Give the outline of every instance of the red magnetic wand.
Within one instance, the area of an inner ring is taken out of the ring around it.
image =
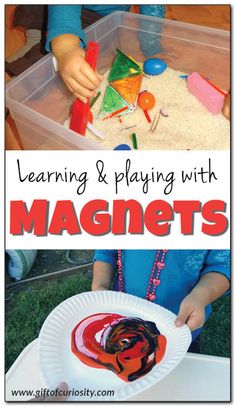
[[[86,131],[88,120],[90,109],[90,99],[88,99],[86,103],[83,102],[78,99],[76,99],[73,105],[72,110],[70,124],[70,129],[84,136]],[[94,70],[96,69],[99,47],[98,43],[91,41],[88,45],[85,56],[85,60],[90,66]]]

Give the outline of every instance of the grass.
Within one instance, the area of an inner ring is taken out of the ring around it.
[[[47,282],[36,282],[27,290],[16,293],[6,313],[5,346],[6,350],[5,357],[5,367],[7,371],[23,349],[33,340],[38,337],[42,324],[50,312],[60,303],[64,300],[74,295],[91,289],[91,279],[86,276],[78,274],[60,280]]]
[[[23,349],[33,340],[37,338],[41,327],[48,314],[60,303],[69,297],[82,292],[90,290],[91,284],[91,277],[83,274],[78,274],[56,281],[36,282],[29,288],[14,295],[6,309],[6,331],[5,335],[6,353],[5,366],[7,371]],[[201,347],[202,353],[213,355],[230,357],[230,297],[224,297],[215,301],[213,314],[203,330],[201,342]]]
[[[231,309],[230,296],[226,296],[219,299],[213,304],[213,312],[210,318],[206,324],[201,334],[201,352],[205,354],[212,355],[222,356],[226,357],[230,357],[231,353],[231,334],[230,327],[231,323],[230,317],[231,313]]]

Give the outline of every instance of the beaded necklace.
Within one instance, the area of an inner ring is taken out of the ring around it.
[[[157,250],[154,261],[149,280],[145,298],[146,300],[153,301],[156,299],[156,290],[160,283],[160,274],[162,270],[165,266],[165,257],[168,250],[164,249],[166,250]],[[118,258],[117,263],[118,269],[118,273],[119,291],[121,292],[125,292],[125,286],[123,272],[122,254],[122,250],[118,250]]]

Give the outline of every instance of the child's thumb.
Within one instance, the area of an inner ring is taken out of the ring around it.
[[[180,311],[175,321],[175,325],[178,327],[180,327],[184,325],[185,324],[186,324],[188,318],[188,314],[187,314],[184,312]]]

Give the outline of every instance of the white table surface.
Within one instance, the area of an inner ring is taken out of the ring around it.
[[[158,383],[147,390],[130,399],[130,401],[230,401],[230,360],[226,358],[197,354],[187,353],[185,357],[179,365],[168,375]],[[19,356],[6,375],[6,401],[27,401],[32,396],[12,396],[12,390],[37,390],[45,387],[40,371],[39,366],[37,346],[37,338],[25,348]]]

